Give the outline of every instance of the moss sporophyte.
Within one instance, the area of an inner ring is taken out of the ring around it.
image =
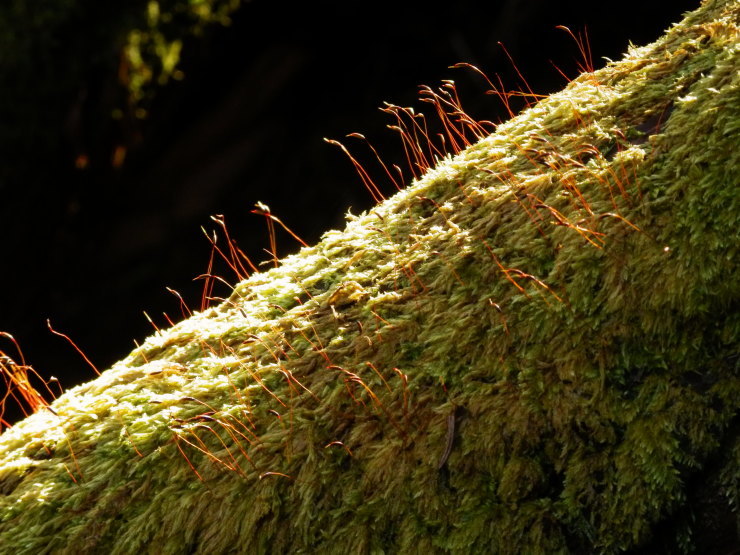
[[[737,524],[740,381],[738,374],[738,184],[740,119],[738,2],[709,0],[651,45],[631,49],[622,60],[577,77],[563,91],[542,99],[528,95],[529,108],[496,126],[474,121],[461,111],[451,84],[425,91],[446,130],[446,151],[427,135],[424,121],[406,109],[391,106],[415,179],[404,189],[395,168],[385,168],[400,190],[387,200],[361,165],[357,168],[379,204],[268,271],[253,274],[235,249],[221,251],[245,277],[227,298],[158,333],[95,380],[66,392],[48,406],[32,397],[36,412],[0,435],[0,551],[7,553],[109,553],[412,552],[509,553],[612,552],[644,548],[657,538],[674,551],[706,551],[707,541]],[[7,356],[3,361],[16,373],[26,367]],[[490,84],[505,104],[514,95]],[[264,206],[259,208],[268,221],[280,224]]]

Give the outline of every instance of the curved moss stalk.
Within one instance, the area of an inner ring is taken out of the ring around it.
[[[738,186],[740,110],[737,1],[709,0],[650,46],[631,50],[622,61],[580,77],[457,156],[444,160],[405,190],[271,270],[240,282],[229,300],[157,334],[94,381],[74,389],[0,436],[0,546],[13,553],[421,552],[426,551],[522,553],[613,552],[661,542],[687,551],[700,542],[722,540],[709,526],[732,530],[737,521],[739,375]]]

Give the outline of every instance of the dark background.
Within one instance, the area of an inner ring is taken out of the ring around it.
[[[50,44],[34,45],[34,37],[25,37],[41,61],[62,76],[70,57],[98,60],[77,72],[79,83],[39,103],[32,116],[13,117],[14,106],[33,101],[34,79],[24,82],[30,96],[4,97],[5,124],[24,132],[26,120],[43,121],[44,133],[24,143],[4,145],[3,163],[9,168],[0,184],[3,249],[0,277],[0,328],[17,338],[29,363],[44,376],[56,376],[66,388],[94,377],[92,371],[68,343],[47,331],[46,318],[58,330],[70,335],[101,370],[124,356],[153,330],[142,313],[145,309],[158,325],[165,325],[162,311],[179,321],[179,302],[164,286],[178,290],[192,308],[198,308],[202,283],[193,279],[206,270],[211,247],[199,228],[214,229],[211,214],[224,214],[232,236],[255,261],[266,260],[267,234],[264,218],[249,213],[260,200],[309,244],[316,242],[324,231],[342,226],[347,208],[358,214],[373,203],[342,151],[323,142],[322,137],[341,139],[350,132],[365,133],[389,163],[402,161],[400,141],[386,126],[393,121],[377,109],[384,101],[424,108],[416,99],[419,84],[438,85],[442,79],[454,79],[469,113],[480,119],[505,120],[505,112],[474,73],[447,67],[461,61],[475,64],[491,76],[499,72],[508,88],[522,87],[497,42],[504,43],[536,93],[552,93],[566,84],[549,60],[574,77],[581,57],[572,39],[554,26],[565,25],[578,32],[587,27],[595,66],[602,67],[604,57],[619,59],[630,41],[638,46],[652,41],[699,1],[554,2],[550,0],[455,1],[442,10],[423,3],[283,2],[252,0],[236,11],[230,27],[212,26],[201,36],[185,40],[180,67],[186,76],[157,90],[145,120],[112,120],[108,114],[122,94],[108,58],[119,55],[114,49],[91,52],[100,45],[75,28],[93,28],[107,16],[94,10],[82,12]],[[278,255],[295,252],[299,245],[287,235],[278,233]],[[127,152],[123,164],[112,162],[115,149]],[[2,341],[0,349],[15,357],[11,343]],[[222,265],[218,273],[231,282],[233,278]],[[346,140],[360,154],[364,145]]]

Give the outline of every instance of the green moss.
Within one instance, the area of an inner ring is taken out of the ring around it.
[[[178,553],[439,551],[520,553],[613,552],[657,545],[685,552],[719,539],[702,535],[708,521],[737,526],[737,416],[739,406],[737,280],[739,132],[738,3],[709,0],[654,44],[631,51],[623,60],[575,80],[562,92],[545,99],[454,158],[447,159],[392,198],[270,270],[240,283],[228,301],[159,333],[96,380],[67,392],[49,411],[36,414],[0,436],[0,543],[17,553],[98,551]]]

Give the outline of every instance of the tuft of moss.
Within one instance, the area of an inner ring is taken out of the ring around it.
[[[422,178],[366,214],[350,218],[344,231],[329,231],[318,244],[237,285],[228,300],[155,335],[97,379],[76,388],[0,436],[0,547],[14,553],[442,552],[551,553],[661,549],[687,552],[738,543],[738,416],[740,405],[738,279],[740,130],[738,2],[707,0],[654,44],[631,50],[622,60],[574,80],[563,91],[546,98],[459,155],[442,160]]]

